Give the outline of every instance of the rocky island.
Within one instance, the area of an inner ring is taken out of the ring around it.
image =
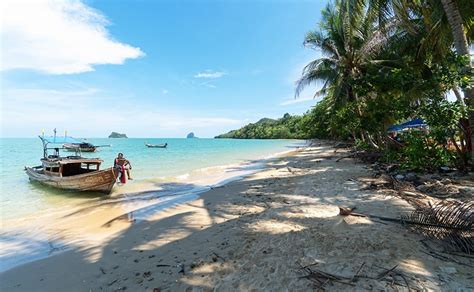
[[[116,133],[118,132],[113,132],[107,137],[110,138],[128,138],[126,134]]]
[[[190,132],[187,136],[186,138],[190,139],[191,138],[199,138],[195,136],[194,132]]]

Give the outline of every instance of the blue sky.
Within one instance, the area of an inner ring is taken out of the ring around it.
[[[284,113],[301,114],[314,105],[311,88],[298,99],[293,99],[295,82],[305,64],[310,60],[318,57],[318,53],[303,47],[302,42],[306,32],[316,27],[325,1],[77,1],[61,1],[39,0],[33,4],[29,2],[7,1],[3,4],[1,81],[2,137],[27,137],[56,128],[76,137],[105,137],[112,131],[124,132],[133,137],[183,137],[191,130],[201,137],[211,137],[265,117],[280,118]]]

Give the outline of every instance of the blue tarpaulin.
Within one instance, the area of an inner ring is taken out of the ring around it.
[[[426,127],[427,125],[424,121],[424,120],[420,118],[409,121],[401,124],[395,125],[390,126],[388,129],[389,132],[396,132],[404,130],[404,129],[422,127]]]

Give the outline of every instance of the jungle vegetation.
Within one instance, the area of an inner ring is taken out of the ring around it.
[[[472,62],[469,49],[474,33],[474,0],[337,0],[329,3],[322,13],[322,20],[316,29],[308,32],[304,39],[304,46],[317,51],[323,55],[303,67],[301,78],[297,81],[295,99],[308,85],[321,85],[321,89],[313,94],[320,101],[306,113],[300,116],[287,115],[277,120],[263,119],[258,122],[220,136],[234,138],[327,138],[353,140],[358,147],[386,153],[385,157],[401,161],[409,169],[434,169],[442,165],[451,165],[466,170],[472,157],[472,129],[469,125],[474,125],[474,88]],[[412,131],[403,134],[404,147],[395,147],[387,135],[387,129],[390,125],[410,120],[416,118],[423,118],[429,126],[429,133]],[[453,92],[456,97],[455,102],[447,99],[447,92]]]

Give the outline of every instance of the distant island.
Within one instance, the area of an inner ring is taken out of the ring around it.
[[[110,138],[128,138],[126,134],[116,133],[118,132],[113,132],[107,137]]]
[[[227,133],[216,136],[215,138],[253,139],[307,139],[310,135],[306,128],[306,123],[304,117],[298,115],[292,116],[287,113],[280,119],[263,118],[255,123],[251,123],[239,129],[233,130]]]
[[[194,132],[189,132],[191,133],[187,134],[186,138],[189,138],[187,139],[192,138],[199,138],[195,136]]]

